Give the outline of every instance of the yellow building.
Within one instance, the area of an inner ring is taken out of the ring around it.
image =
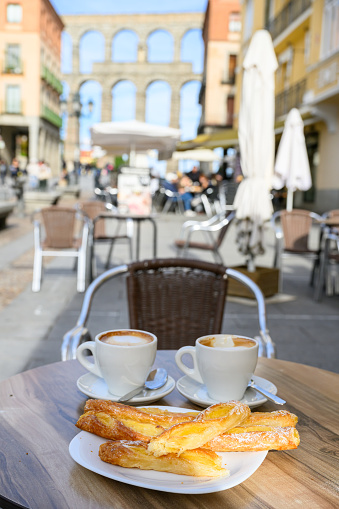
[[[58,175],[60,168],[59,146],[60,142],[59,131],[62,122],[59,113],[59,97],[62,91],[60,64],[62,22],[49,0],[1,0],[0,5],[0,133],[2,138],[1,155],[9,164],[14,156],[18,158],[23,168],[29,160],[44,159],[49,163],[54,173]]]
[[[271,34],[279,65],[276,75],[276,125],[277,143],[280,137],[287,114],[293,106],[299,109],[304,121],[304,129],[313,182],[313,188],[305,193],[296,192],[294,206],[311,209],[318,212],[339,208],[339,30],[339,0],[242,0],[242,38],[237,79],[237,86],[235,112],[235,126],[240,103],[242,76],[241,65],[252,35],[258,29],[267,28]]]

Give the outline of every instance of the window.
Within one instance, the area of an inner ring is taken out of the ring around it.
[[[235,75],[237,59],[237,55],[229,55],[228,74],[228,78],[230,82],[234,83],[235,81]]]
[[[21,23],[22,19],[22,6],[19,4],[8,4],[7,7],[7,22],[10,23]]]
[[[5,61],[5,72],[8,73],[19,74],[22,72],[21,63],[21,46],[17,44],[9,44],[6,46]]]
[[[234,107],[234,96],[230,95],[227,98],[227,113],[226,124],[227,126],[231,126],[233,125]]]
[[[339,48],[339,0],[327,0],[325,3],[323,18],[322,35],[322,57],[326,57]]]
[[[228,28],[230,32],[241,32],[241,20],[240,13],[236,12],[231,12],[229,18],[229,24]]]
[[[19,114],[21,113],[21,90],[19,85],[7,85],[6,90],[6,113]]]

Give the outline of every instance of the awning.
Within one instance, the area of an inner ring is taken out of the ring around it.
[[[223,129],[210,134],[201,134],[192,140],[184,141],[177,144],[176,151],[183,151],[190,150],[198,148],[207,148],[212,149],[220,147],[227,148],[238,144],[238,137],[237,130],[233,129]]]

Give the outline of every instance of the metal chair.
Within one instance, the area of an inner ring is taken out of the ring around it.
[[[272,217],[271,223],[275,233],[276,240],[274,262],[274,267],[280,268],[280,276],[279,289],[282,290],[282,259],[287,256],[292,255],[300,256],[314,260],[311,278],[311,284],[313,285],[316,270],[319,264],[319,256],[320,252],[319,247],[316,249],[309,249],[309,239],[313,221],[321,222],[321,216],[315,213],[305,210],[299,209],[295,209],[291,211],[284,210],[275,212]],[[278,223],[280,219],[280,225]]]
[[[162,213],[168,213],[171,208],[174,204],[176,211],[183,214],[184,212],[184,206],[181,194],[178,191],[177,193],[163,188],[161,191],[166,198],[162,211]]]
[[[42,243],[41,238],[41,223],[37,220],[34,221],[34,260],[33,273],[32,292],[40,292],[42,275],[42,261],[43,257],[54,257],[58,256],[69,257],[75,257],[77,260],[77,292],[84,292],[86,285],[86,267],[89,227],[87,220],[82,216],[80,217],[75,209],[55,206],[52,206],[41,210],[41,214],[46,237]],[[81,237],[76,237],[76,215],[83,223]]]
[[[109,268],[110,261],[115,243],[120,241],[128,243],[130,259],[132,262],[133,256],[132,249],[133,227],[133,223],[132,219],[125,219],[126,231],[122,233],[120,232],[120,228],[123,222],[119,220],[116,221],[116,228],[114,233],[107,232],[105,218],[99,216],[109,213],[111,207],[103,202],[97,201],[89,201],[87,202],[83,202],[80,206],[81,211],[91,220],[90,238],[91,268],[91,279],[96,276],[97,270],[96,272],[95,244],[109,243],[109,249],[105,265],[105,271]]]
[[[185,258],[189,249],[196,249],[211,252],[216,262],[222,264],[224,263],[219,250],[224,239],[231,222],[235,216],[235,212],[222,212],[205,221],[187,221],[182,226],[180,238],[175,241],[178,257],[182,253]],[[191,241],[191,237],[193,233],[198,231],[203,233],[206,237],[207,242],[201,242]]]
[[[333,231],[325,230],[323,234],[320,256],[318,277],[315,286],[314,299],[319,302],[322,298],[323,292],[325,287],[326,295],[330,296],[335,294],[339,294],[339,231]]]
[[[258,307],[260,355],[275,357],[275,349],[266,326],[265,303],[263,295],[258,286],[248,277],[233,269],[228,269],[224,266],[197,260],[175,259],[155,259],[123,265],[109,270],[93,281],[86,291],[80,315],[75,327],[64,335],[61,352],[62,360],[72,359],[76,358],[76,350],[79,344],[92,338],[86,326],[94,295],[107,281],[118,276],[126,275],[126,280],[129,314],[129,324],[131,328],[149,331],[158,336],[158,349],[177,349],[184,345],[193,344],[197,338],[203,335],[221,332],[228,282],[228,278],[234,278],[252,291],[256,298]]]

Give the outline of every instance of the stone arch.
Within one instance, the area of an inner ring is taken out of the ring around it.
[[[192,63],[193,71],[195,73],[200,73],[203,71],[204,59],[204,45],[202,37],[202,30],[199,28],[193,28],[186,31],[183,35],[181,39],[181,43],[180,60],[184,62],[188,62]],[[194,48],[194,51],[191,49]]]
[[[82,107],[80,121],[80,145],[82,149],[89,149],[90,145],[90,127],[95,123],[101,121],[102,88],[102,86],[99,81],[90,79],[82,82],[79,88],[80,100]],[[89,105],[90,100],[93,104],[93,108],[90,112]]]
[[[145,118],[148,123],[166,126],[170,126],[171,116],[171,103],[172,89],[169,83],[163,80],[153,80],[147,85],[146,92],[146,107]]]
[[[92,72],[92,64],[95,62],[105,62],[105,38],[103,34],[98,30],[89,30],[82,34],[79,40],[79,72],[82,74],[88,74]]]
[[[138,49],[139,39],[138,35],[134,30],[128,29],[122,29],[115,33],[112,39],[111,48],[111,61],[116,62],[136,62],[138,58]]]
[[[71,35],[67,31],[63,31],[61,35],[61,72],[64,74],[68,74],[72,73],[73,66],[72,65],[73,42]]]
[[[147,39],[147,61],[151,63],[167,62],[173,62],[174,56],[174,37],[169,31],[165,29],[157,28],[148,34]]]
[[[134,120],[136,113],[136,100],[137,88],[135,84],[130,80],[125,79],[121,79],[115,83],[111,90],[112,100],[112,110],[111,117],[113,121],[121,121]]]
[[[180,92],[180,118],[179,122],[183,140],[192,139],[196,136],[201,116],[201,106],[198,100],[201,84],[201,82],[197,80],[190,80],[183,83]]]

